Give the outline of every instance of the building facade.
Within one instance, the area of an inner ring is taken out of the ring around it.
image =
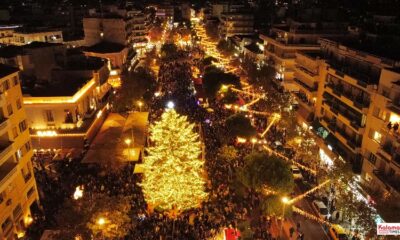
[[[299,89],[294,82],[295,62],[296,52],[301,51],[314,51],[319,49],[319,45],[318,40],[322,37],[333,37],[344,36],[346,24],[339,23],[335,24],[331,23],[320,23],[321,25],[317,27],[317,24],[312,22],[305,22],[305,23],[289,20],[287,24],[273,26],[269,33],[264,33],[260,35],[260,38],[264,40],[264,53],[267,61],[276,68],[277,74],[275,83],[281,88],[287,91],[298,91]]]
[[[18,69],[10,67],[4,65],[0,65],[0,82],[1,90],[0,103],[1,107],[0,142],[1,149],[0,158],[0,239],[15,239],[24,235],[25,228],[33,221],[31,213],[31,210],[38,206],[39,198],[35,181],[31,159],[33,155],[33,150],[30,139],[28,122],[23,103],[21,88],[19,82]]]
[[[221,37],[227,38],[236,35],[253,35],[254,33],[254,14],[249,12],[241,11],[237,11],[239,12],[225,12],[221,13],[221,22],[219,26],[219,30]]]
[[[48,30],[40,31],[22,31],[16,30],[13,34],[13,39],[11,44],[19,46],[29,44],[33,42],[38,42],[57,43],[63,43],[63,38],[62,31],[55,30],[55,31]]]
[[[298,103],[297,115],[300,123],[306,127],[311,127],[321,138],[320,146],[323,152],[332,157],[339,157],[352,163],[354,172],[361,173],[362,184],[371,190],[400,197],[399,193],[400,187],[399,141],[397,137],[400,117],[400,111],[397,103],[400,95],[400,74],[398,68],[399,62],[364,51],[358,50],[357,45],[344,43],[331,39],[320,39],[321,51],[315,52],[296,52],[294,81],[299,89],[294,95]]]

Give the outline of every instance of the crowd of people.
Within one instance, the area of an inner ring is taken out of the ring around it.
[[[206,163],[205,167],[208,177],[206,189],[209,194],[209,199],[198,208],[183,213],[175,218],[171,218],[164,212],[149,212],[140,185],[141,176],[133,174],[133,166],[129,164],[117,171],[107,171],[98,166],[82,165],[79,158],[54,161],[50,155],[37,155],[35,159],[36,164],[35,171],[43,206],[42,215],[36,215],[40,221],[35,221],[34,231],[30,231],[32,235],[45,229],[53,229],[59,226],[55,213],[62,211],[62,203],[71,199],[76,186],[83,186],[85,193],[91,199],[98,194],[105,194],[109,196],[131,196],[132,210],[130,214],[132,222],[132,227],[125,239],[139,240],[148,239],[210,239],[225,229],[240,229],[243,234],[248,231],[252,232],[252,239],[269,240],[274,238],[269,231],[271,224],[271,220],[263,216],[257,210],[260,203],[259,195],[254,192],[247,192],[239,194],[232,184],[236,169],[244,164],[243,158],[250,152],[250,148],[239,148],[239,157],[232,161],[221,161],[217,158],[219,149],[222,145],[219,135],[224,124],[223,119],[230,114],[221,107],[210,113],[199,106],[193,88],[190,58],[187,54],[181,54],[175,61],[170,58],[160,66],[158,82],[162,96],[155,96],[149,104],[150,116],[148,121],[153,122],[159,118],[165,108],[166,100],[175,100],[178,112],[188,116],[190,120],[202,123],[203,137],[206,148]],[[281,129],[272,128],[270,136],[284,136]],[[269,139],[285,142],[284,137],[280,139]],[[268,123],[259,120],[264,127]],[[46,167],[53,164],[53,167]]]

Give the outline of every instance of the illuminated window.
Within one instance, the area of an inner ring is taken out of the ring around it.
[[[380,132],[374,131],[373,138],[376,142],[381,143],[382,138],[382,134],[378,133]]]

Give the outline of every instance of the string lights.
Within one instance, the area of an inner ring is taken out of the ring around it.
[[[201,144],[199,140],[199,134],[193,131],[195,125],[189,123],[186,116],[180,116],[173,108],[169,108],[163,113],[160,121],[154,123],[150,128],[150,139],[153,144],[152,147],[147,148],[149,155],[145,157],[143,165],[144,171],[144,178],[142,184],[144,195],[147,203],[153,208],[169,211],[173,210],[179,212],[199,206],[206,197],[205,186],[206,181],[205,172],[203,168],[204,162],[200,156],[201,152]]]

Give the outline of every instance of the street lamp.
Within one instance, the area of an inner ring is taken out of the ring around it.
[[[127,144],[128,148],[128,160],[132,159],[131,158],[130,153],[131,152],[130,149],[130,145],[132,141],[132,140],[128,138],[126,139],[125,140],[125,144]]]
[[[281,222],[280,233],[279,235],[282,240],[282,233],[284,221],[284,217],[285,211],[286,206],[289,202],[290,201],[288,197],[285,196],[284,198],[283,196],[281,200],[283,204],[282,209],[282,218]]]
[[[257,144],[257,139],[256,138],[252,138],[251,140],[252,146],[252,151],[254,150],[254,146],[256,142]]]
[[[97,220],[97,224],[101,226],[103,226],[106,222],[105,218],[101,217]]]
[[[173,109],[175,106],[174,102],[173,101],[169,101],[167,104],[167,108],[169,109]]]
[[[139,107],[139,111],[141,112],[141,108],[143,105],[144,104],[140,101],[137,102],[139,103],[137,103]]]

